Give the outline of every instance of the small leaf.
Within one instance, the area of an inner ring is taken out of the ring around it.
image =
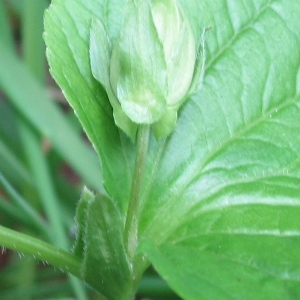
[[[100,82],[105,89],[107,93],[110,102],[113,108],[113,112],[116,125],[119,126],[134,142],[136,134],[137,125],[131,121],[128,117],[123,111],[119,102],[111,88],[110,77],[110,70],[111,54],[112,50],[111,48],[111,44],[103,25],[102,22],[94,17],[92,21],[90,33],[90,60],[92,73],[95,78]]]
[[[100,19],[107,31],[111,42],[115,40],[120,23],[124,16],[124,11],[126,0],[111,1],[103,0],[67,0],[63,1],[53,0],[45,15],[45,40],[47,47],[47,55],[51,73],[61,88],[80,121],[101,160],[101,163],[105,189],[116,201],[123,212],[127,210],[127,202],[130,194],[131,180],[135,151],[132,142],[116,127],[113,117],[112,108],[105,91],[92,74],[90,60],[90,34],[92,19]]]
[[[114,203],[109,197],[102,195],[97,195],[89,205],[87,213],[86,223],[86,229],[84,237],[85,249],[82,274],[87,283],[96,289],[109,299],[129,299],[133,296],[131,267],[128,262],[123,242],[123,235],[124,221],[118,209]]]
[[[73,248],[73,252],[78,256],[82,257],[84,252],[84,237],[86,229],[87,223],[87,211],[90,204],[93,200],[95,197],[95,195],[85,187],[84,188],[81,197],[81,198],[78,204],[75,217],[76,227],[77,225],[77,231],[76,240]]]
[[[109,38],[107,35],[102,22],[94,17],[92,20],[90,34],[90,46],[89,51],[90,49],[91,70],[94,77],[104,86],[106,90],[110,89],[110,82],[109,73],[111,53],[111,46]]]

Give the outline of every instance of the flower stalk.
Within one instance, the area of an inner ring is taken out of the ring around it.
[[[142,125],[138,128],[137,139],[137,150],[134,171],[132,183],[131,192],[127,213],[125,225],[124,236],[124,243],[127,248],[127,252],[130,259],[132,261],[134,257],[135,251],[137,246],[138,232],[138,214],[141,192],[142,184],[143,180],[148,148],[150,129],[150,125]]]

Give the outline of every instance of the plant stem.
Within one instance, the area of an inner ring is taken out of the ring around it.
[[[137,245],[138,223],[138,211],[140,199],[140,194],[141,190],[145,164],[147,156],[149,140],[150,129],[150,125],[140,125],[137,135],[137,152],[135,161],[135,165],[132,183],[130,200],[129,201],[126,220],[125,226],[124,237],[125,246],[127,247],[127,251],[130,259],[133,261],[134,253],[136,249]]]
[[[42,261],[50,264],[68,273],[70,273],[80,278],[81,263],[80,259],[74,255],[68,252],[53,246],[52,245],[40,240],[22,233],[6,228],[0,225],[0,244],[1,246],[23,254],[31,255],[35,258]]]

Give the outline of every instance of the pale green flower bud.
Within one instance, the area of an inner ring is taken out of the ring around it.
[[[92,25],[90,50],[92,71],[95,78],[100,81],[106,90],[114,111],[115,123],[130,136],[134,136],[137,124],[150,124],[157,136],[166,136],[175,128],[177,117],[177,111],[181,105],[195,89],[203,74],[203,67],[204,59],[199,60],[195,38],[188,19],[177,0],[130,0],[127,5],[124,22],[118,39],[112,47],[101,22],[95,20]]]
[[[153,0],[151,9],[156,29],[164,50],[164,57],[166,65],[168,89],[167,98],[167,105],[170,107],[178,107],[182,99],[184,98],[188,91],[192,81],[196,60],[196,46],[193,33],[188,21],[181,11],[176,0],[171,0],[167,1],[161,0]]]

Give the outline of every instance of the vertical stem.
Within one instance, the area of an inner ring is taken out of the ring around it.
[[[137,246],[138,222],[138,211],[140,199],[140,194],[141,190],[145,164],[147,156],[149,139],[150,127],[149,125],[140,125],[137,136],[137,151],[134,171],[130,198],[128,208],[125,226],[124,237],[125,246],[127,247],[127,251],[130,259],[133,259],[135,250]]]

